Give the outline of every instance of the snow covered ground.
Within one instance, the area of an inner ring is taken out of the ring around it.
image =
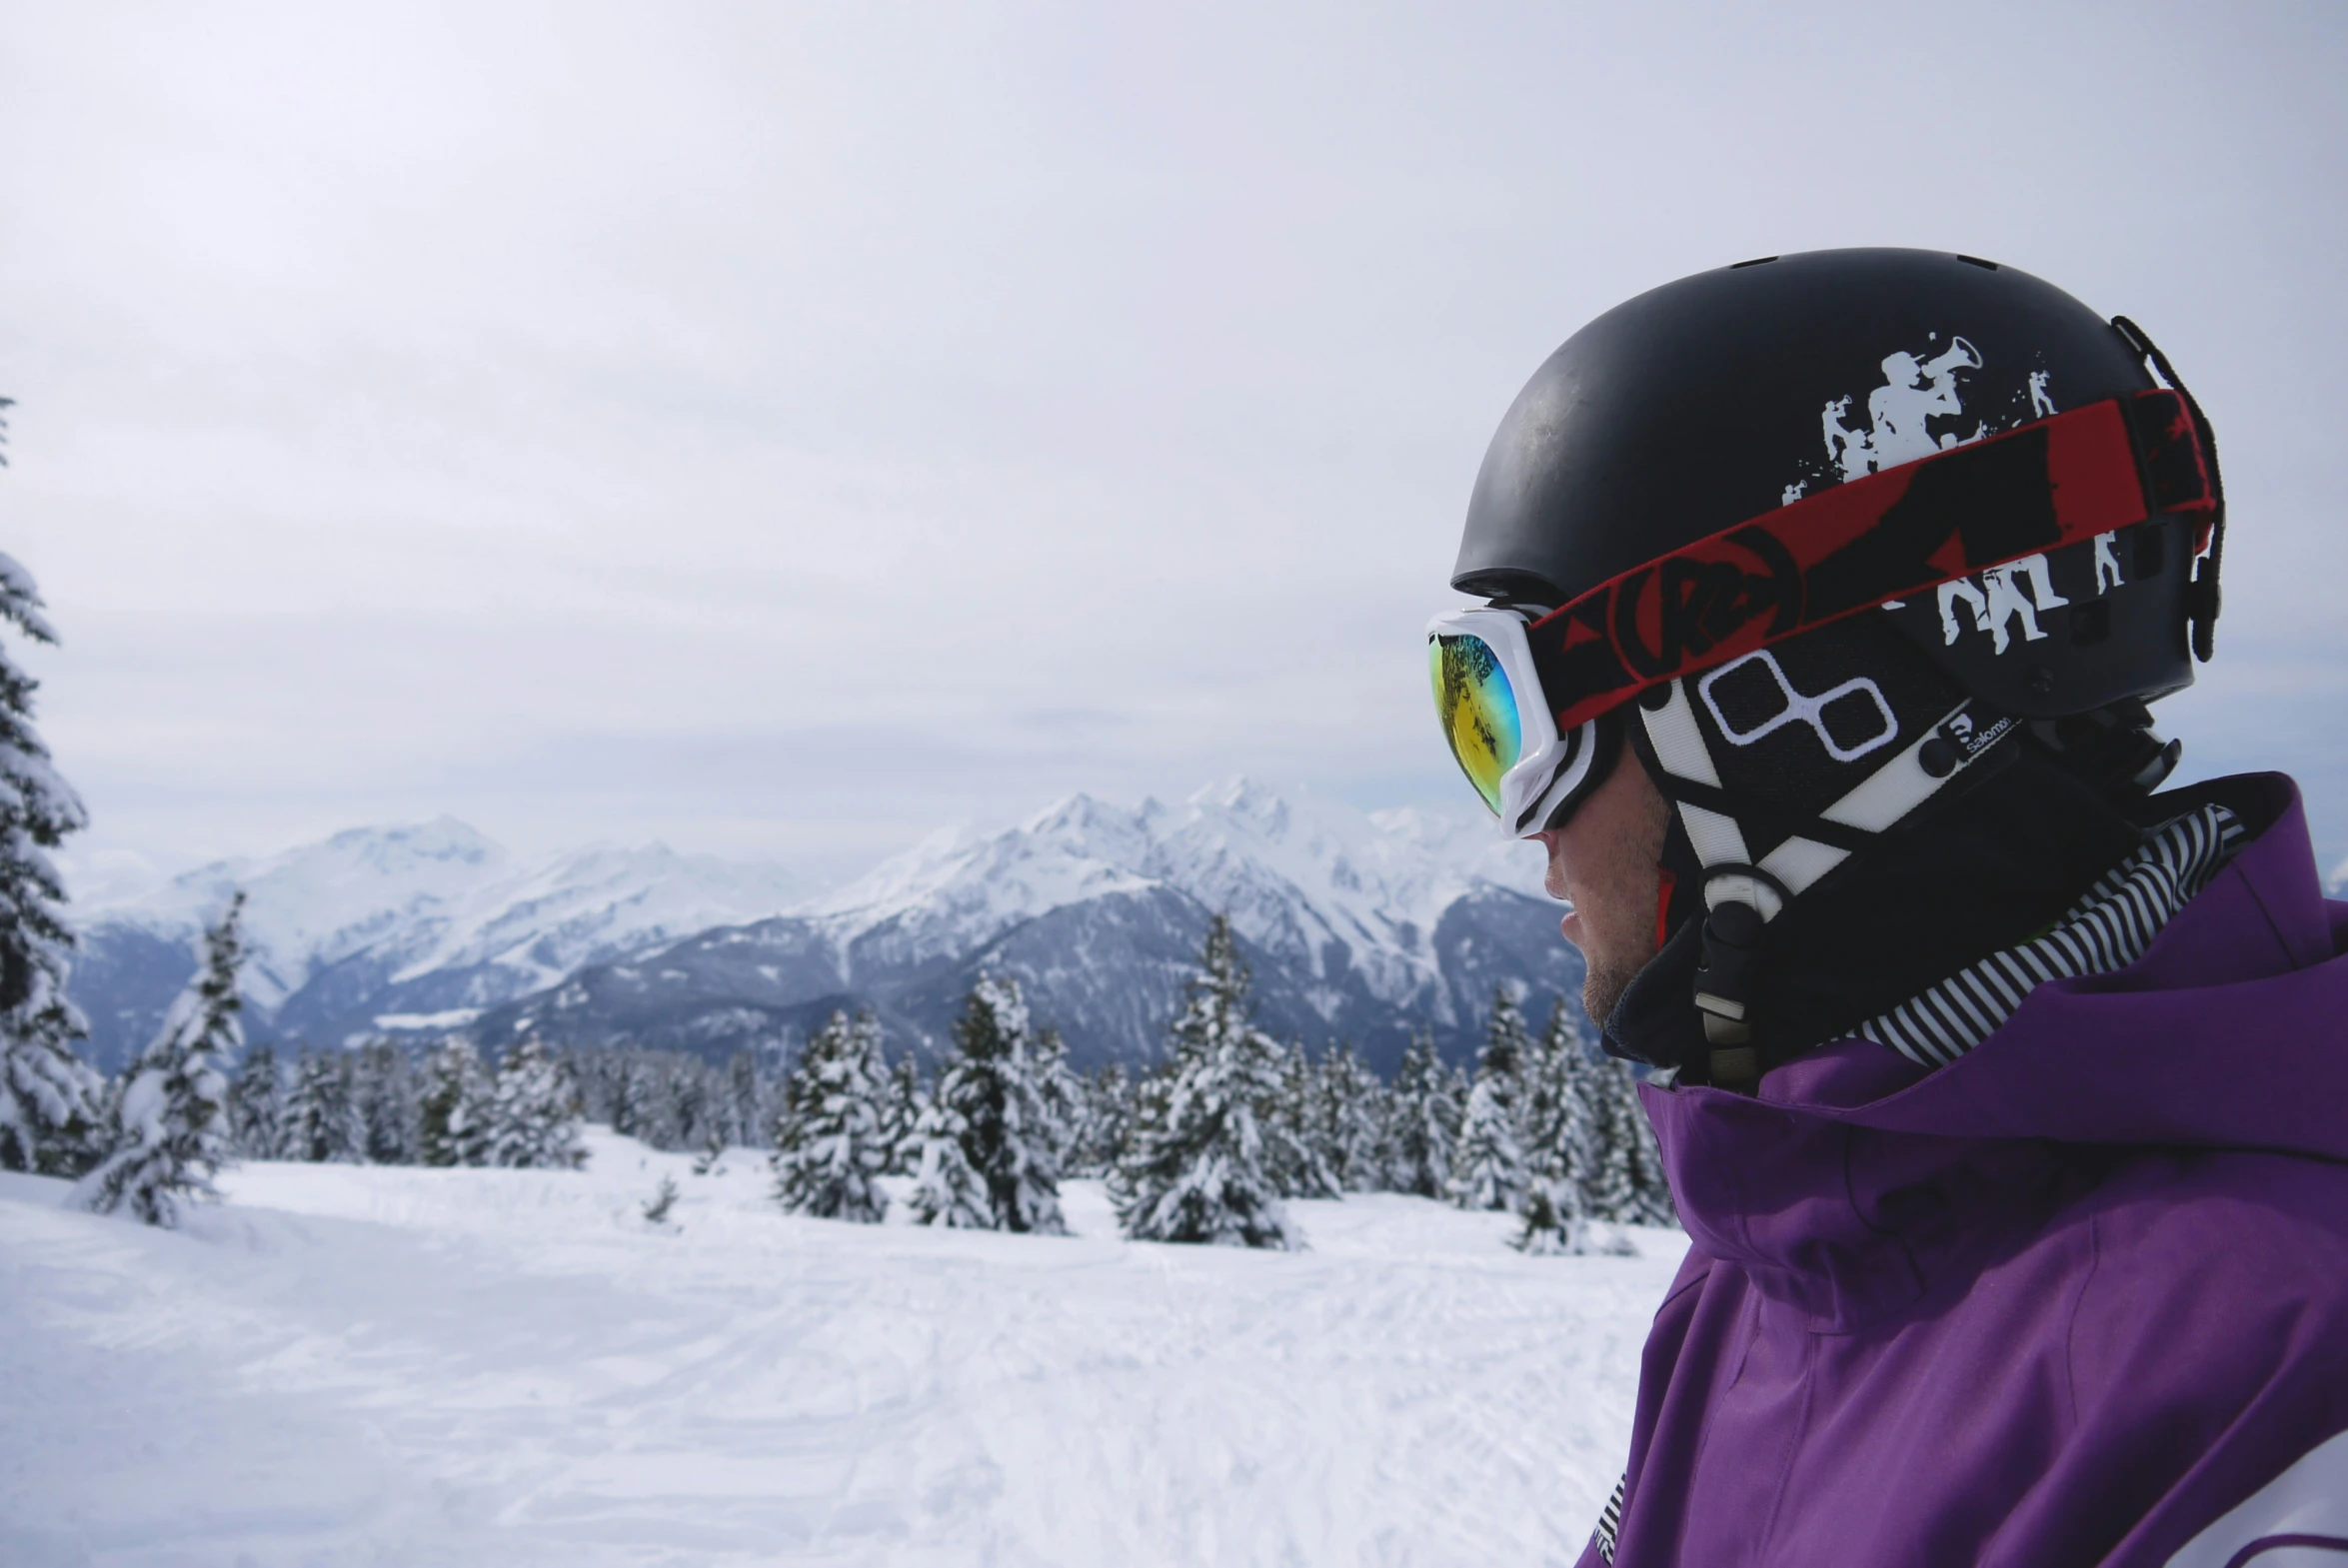
[[[1684,1240],[1642,1230],[1639,1258],[1524,1259],[1502,1246],[1508,1221],[1387,1194],[1295,1205],[1312,1250],[1282,1255],[1122,1242],[1098,1183],[1069,1185],[1070,1239],[859,1226],[786,1217],[767,1202],[764,1160],[738,1150],[716,1175],[592,1128],[593,1161],[581,1173],[250,1164],[223,1177],[230,1200],[176,1234],[57,1208],[61,1182],[0,1176],[0,1556],[8,1568],[704,1564],[1533,1564],[1575,1559],[1624,1455],[1638,1346]],[[667,1230],[641,1217],[664,1173],[682,1190]]]

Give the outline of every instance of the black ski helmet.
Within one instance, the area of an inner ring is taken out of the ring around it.
[[[1552,354],[1510,406],[1479,471],[1452,586],[1518,610],[1559,732],[1638,703],[1640,749],[1694,846],[1707,911],[1701,1009],[1717,1082],[1755,1079],[1736,971],[1768,921],[1816,880],[1911,816],[1948,782],[2031,733],[2108,781],[2147,789],[2173,767],[2178,749],[2152,740],[2144,704],[2191,683],[2193,656],[2208,657],[2224,521],[2209,426],[2148,339],[2032,276],[1972,257],[1870,248],[1764,258],[1665,284],[1598,317]]]
[[[1690,276],[1640,295],[1591,321],[1548,358],[1515,399],[1488,448],[1474,488],[1451,586],[1479,597],[1557,607],[1640,567],[1821,490],[2108,399],[2126,400],[2159,386],[2146,366],[2158,353],[2124,318],[2110,323],[2067,294],[2022,271],[1963,255],[1903,249],[1845,249],[1765,258]],[[1988,606],[1957,598],[1959,635],[1950,637],[1935,594],[1895,610],[1894,621],[1968,690],[2009,714],[2035,720],[2082,714],[2131,697],[2148,702],[2192,683],[2191,643],[2206,657],[2216,575],[2196,594],[2191,563],[2217,514],[2208,509],[2154,520],[2104,550],[2104,587],[2118,565],[2119,592],[2098,592],[2096,551],[2076,546],[2048,553],[2052,593],[2069,612],[2057,633],[2019,650],[1988,621]],[[2215,495],[2214,446],[2196,408],[2194,419]]]

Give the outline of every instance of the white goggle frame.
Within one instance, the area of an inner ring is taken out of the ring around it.
[[[1499,825],[1505,838],[1529,837],[1546,827],[1549,817],[1587,781],[1600,753],[1598,721],[1590,721],[1560,735],[1536,671],[1525,631],[1530,618],[1517,610],[1488,608],[1454,610],[1433,617],[1425,631],[1429,643],[1439,637],[1473,636],[1493,651],[1509,684],[1518,715],[1519,759],[1500,778]]]

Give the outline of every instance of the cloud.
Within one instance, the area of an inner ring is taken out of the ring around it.
[[[1481,446],[1524,375],[1582,320],[1644,286],[1741,256],[1843,243],[1941,244],[2020,264],[2153,329],[2214,411],[2236,500],[2227,625],[2258,627],[2204,677],[2203,723],[2345,653],[2331,605],[2344,561],[2322,458],[2348,411],[2341,380],[2342,23],[2322,10],[2231,19],[2176,6],[2128,27],[1994,8],[1962,35],[1923,11],[1457,10],[565,7],[20,11],[0,73],[0,389],[21,399],[0,519],[49,594],[67,648],[42,659],[45,729],[108,838],[169,853],[270,846],[354,820],[460,812],[504,838],[659,830],[681,843],[866,854],[973,811],[1012,814],[1070,787],[1174,792],[1236,769],[1404,800],[1455,789],[1423,709],[1417,628],[1437,604]],[[2321,772],[2326,798],[2348,798],[2339,756],[2289,729],[2234,748]]]

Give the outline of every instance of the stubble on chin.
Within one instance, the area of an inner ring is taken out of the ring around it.
[[[1671,808],[1635,762],[1626,759],[1571,823],[1553,840],[1549,884],[1552,895],[1571,895],[1576,910],[1570,928],[1586,962],[1582,999],[1589,1017],[1602,1027],[1635,976],[1659,950],[1656,910],[1660,888],[1660,859]]]
[[[1644,964],[1599,959],[1588,962],[1581,994],[1584,1007],[1590,1019],[1602,1029],[1631,982]]]

